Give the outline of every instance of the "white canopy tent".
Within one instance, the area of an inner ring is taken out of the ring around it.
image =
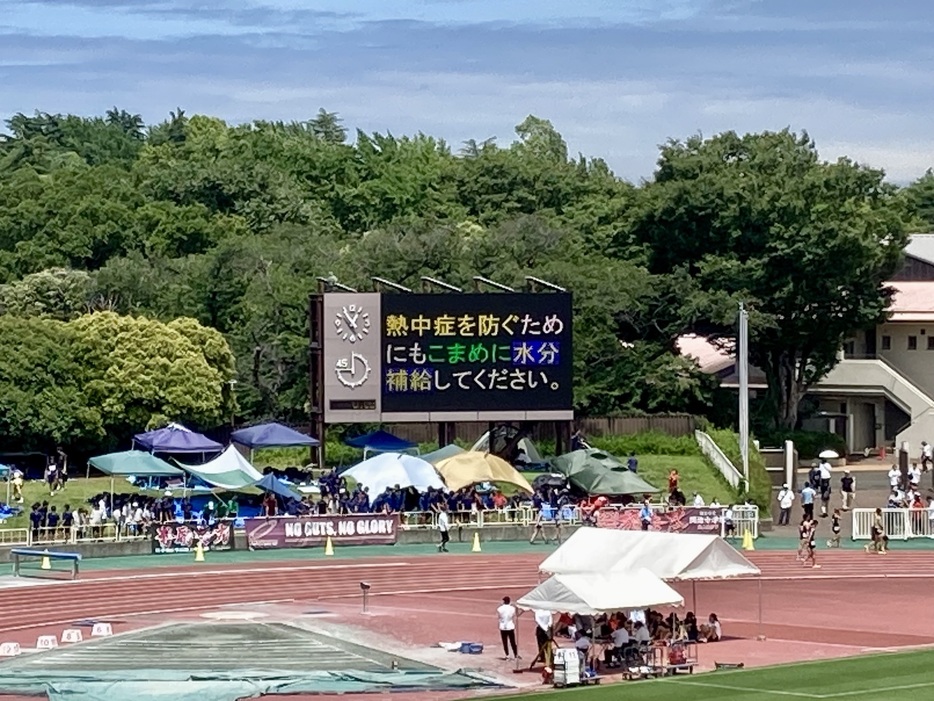
[[[633,573],[587,574],[568,574],[554,575],[517,601],[516,605],[522,609],[552,611],[572,614],[593,615],[631,609],[642,609],[658,606],[683,606],[683,597],[666,583],[647,570],[643,569]]]
[[[760,569],[719,536],[610,529],[579,528],[539,566],[540,571],[552,574],[577,574],[591,577],[607,574],[635,572],[645,568],[663,581],[692,581],[692,608],[697,609],[696,581],[761,575]],[[761,578],[758,578],[758,589],[760,634],[762,622],[762,601]]]
[[[213,460],[204,464],[195,466],[189,465],[176,461],[178,465],[186,471],[213,486],[225,489],[241,489],[252,485],[264,478],[234,446],[229,446],[222,454]]]
[[[634,572],[644,568],[663,580],[700,580],[719,579],[760,574],[760,569],[719,536],[587,528],[579,528],[553,553],[540,564],[539,569],[550,574],[568,574]]]
[[[445,489],[445,484],[433,465],[418,457],[397,453],[388,452],[378,454],[352,467],[342,474],[369,488],[371,497],[378,495],[388,487],[392,488],[397,485],[403,489],[412,486],[424,493],[428,488]]]

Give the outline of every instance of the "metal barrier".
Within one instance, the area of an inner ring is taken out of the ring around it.
[[[681,507],[671,507],[667,505],[650,504],[654,513],[662,519],[661,530],[668,532],[707,534],[718,534],[722,537],[726,537],[726,526],[722,518],[727,507],[695,507],[691,506]],[[733,506],[733,537],[742,538],[745,532],[749,531],[753,539],[759,538],[759,508],[754,505]],[[608,506],[600,510],[600,514],[610,514],[609,523],[624,524],[618,527],[638,529],[640,521],[639,515],[642,505],[631,505],[627,506]]]
[[[882,512],[883,532],[891,540],[908,540],[914,538],[934,538],[934,512],[924,508],[883,508]],[[852,540],[872,540],[872,527],[875,520],[875,509],[867,508],[857,508],[852,511]]]
[[[65,527],[61,526],[55,528],[43,527],[36,529],[6,529],[0,530],[0,543],[4,543],[4,530],[22,530],[26,532],[26,541],[17,544],[36,545],[52,545],[57,543],[70,544],[101,542],[118,542],[147,539],[147,528],[141,527],[133,529],[111,522],[99,525],[89,525]]]
[[[30,544],[30,532],[28,528],[4,528],[0,530],[0,546],[18,546]]]
[[[739,491],[744,479],[742,474],[730,460],[711,436],[704,432],[699,430],[695,430],[695,438],[704,455],[709,459],[727,481],[730,486]]]

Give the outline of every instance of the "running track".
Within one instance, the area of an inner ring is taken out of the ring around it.
[[[13,587],[3,590],[4,615],[0,621],[0,632],[20,631],[42,626],[65,625],[84,618],[105,619],[138,614],[162,614],[201,611],[229,604],[298,600],[309,601],[359,597],[359,581],[369,582],[372,596],[403,594],[429,594],[530,589],[539,582],[537,567],[544,554],[502,555],[441,555],[424,557],[316,560],[306,564],[298,561],[227,565],[202,564],[140,571],[99,571],[86,574],[82,580],[38,586]],[[821,570],[804,568],[790,552],[770,551],[746,553],[760,567],[765,588],[768,583],[806,578],[842,580],[874,580],[895,578],[916,579],[934,576],[934,552],[898,551],[880,556],[852,550],[820,551]]]

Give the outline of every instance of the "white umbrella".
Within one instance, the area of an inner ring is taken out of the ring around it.
[[[835,451],[827,449],[821,452],[818,457],[822,459],[837,459],[840,457]]]
[[[381,493],[388,487],[398,486],[404,488],[412,486],[422,492],[430,488],[444,489],[445,485],[434,466],[419,457],[396,453],[382,453],[364,461],[346,471],[343,475],[351,478],[369,489],[371,497]]]

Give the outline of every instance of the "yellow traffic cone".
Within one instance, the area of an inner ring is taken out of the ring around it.
[[[477,553],[481,552],[481,548],[480,543],[479,534],[475,532],[473,540],[472,552]]]
[[[330,537],[327,537],[326,542],[325,549],[325,553],[324,551],[325,556],[334,556],[334,551],[332,541]]]
[[[44,551],[46,555],[42,557],[41,564],[40,566],[42,570],[50,570],[51,566],[50,559],[47,554],[49,552],[47,549]]]
[[[750,551],[754,551],[754,542],[750,531],[748,529],[744,531],[742,546],[743,550]]]
[[[202,545],[199,540],[196,545],[195,554],[195,562],[204,562],[205,560],[204,550]]]

